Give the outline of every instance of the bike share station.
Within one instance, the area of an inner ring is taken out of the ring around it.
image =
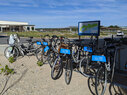
[[[78,31],[79,39],[71,42],[68,38],[63,37],[59,37],[61,38],[55,36],[55,38],[59,38],[55,41],[53,35],[51,39],[50,39],[49,35],[45,35],[43,40],[42,36],[40,41],[32,41],[33,37],[28,40],[28,46],[19,43],[19,41],[13,41],[10,46],[5,49],[5,53],[14,54],[15,60],[21,53],[24,57],[25,53],[26,55],[32,52],[36,52],[35,56],[37,57],[38,61],[45,63],[44,57],[49,57],[49,60],[53,62],[47,62],[50,64],[51,70],[51,78],[55,80],[60,78],[63,72],[63,69],[65,69],[65,80],[68,86],[70,83],[72,75],[72,71],[74,70],[80,73],[89,79],[93,79],[92,83],[95,88],[94,90],[97,91],[93,94],[95,95],[95,93],[98,95],[104,95],[107,86],[106,84],[108,83],[119,86],[125,88],[127,88],[127,60],[126,56],[127,50],[127,38],[113,38],[113,35],[111,38],[107,38],[99,39],[100,33],[100,21],[87,21],[83,22],[79,22],[78,25]],[[46,36],[55,43],[57,43],[59,48],[55,47],[56,44],[52,45],[48,44],[48,41],[44,40],[47,38],[45,38]],[[81,39],[81,36],[86,36],[84,37],[90,36],[90,39]],[[98,94],[100,90],[98,90],[100,84],[102,89],[100,94]],[[38,47],[34,47],[34,43],[35,44],[39,45],[39,49]],[[67,64],[62,64],[62,61],[64,61]],[[92,94],[92,92],[90,88],[90,85],[88,85],[90,90]],[[54,72],[55,70],[57,73],[56,75]],[[90,83],[89,80],[88,83]]]
[[[127,42],[126,38],[125,41],[123,37],[122,39],[123,39],[122,41],[122,45],[120,45],[117,52],[116,57],[114,62],[115,62],[114,68],[114,72],[112,76],[114,77],[112,77],[112,81],[111,83],[117,86],[124,87],[122,88],[127,88],[127,80],[126,82],[127,78],[127,55],[126,57],[127,51]],[[81,36],[89,36],[91,37],[90,41],[94,41],[94,36],[96,40],[96,49],[97,49],[102,46],[104,45],[104,41],[110,41],[115,39],[116,40],[121,40],[118,38],[113,38],[113,35],[111,38],[107,38],[99,39],[100,33],[100,21],[87,21],[83,22],[79,22],[78,25],[78,31],[79,39],[75,41],[80,41],[80,44],[83,44],[84,43],[83,39],[81,39]],[[92,59],[92,61],[107,61],[105,60],[107,59],[102,56],[93,56]],[[86,51],[91,51],[92,53],[91,49],[87,48],[89,47],[84,47],[85,52]],[[84,39],[86,40],[85,43],[87,43],[88,39]],[[121,42],[117,42],[118,44]],[[83,43],[81,42],[83,41]]]

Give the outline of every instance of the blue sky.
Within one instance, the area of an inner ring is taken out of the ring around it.
[[[60,27],[77,26],[78,22],[81,21],[100,20],[101,20],[101,25],[107,26],[112,25],[127,26],[127,0],[0,0],[0,20],[13,21],[30,22],[28,23],[36,25],[36,27]]]

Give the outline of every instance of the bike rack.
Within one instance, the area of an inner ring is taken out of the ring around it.
[[[96,41],[96,47],[98,50],[99,46],[99,42],[100,28],[100,21],[86,21],[84,22],[79,22],[78,25],[78,32],[79,38],[78,36],[80,42],[81,40],[81,36],[90,36],[91,38],[90,37],[91,41],[93,41],[93,37],[95,37]],[[126,71],[121,70],[121,63],[122,65],[121,60],[122,56],[121,58],[121,51],[123,50],[119,49],[118,52],[118,65],[117,63],[118,67],[117,69],[118,75],[115,76],[114,74],[114,77],[118,76],[119,77],[120,76],[122,78],[118,78],[123,82],[119,82],[119,80],[113,80],[113,84],[118,85],[116,86],[120,86],[126,88],[127,88],[127,81],[126,83],[127,77],[127,71],[126,69]],[[94,23],[98,23],[98,28],[96,29],[99,29],[95,31],[98,31],[96,34],[90,33],[90,30],[89,29],[92,29],[90,28],[87,30],[89,30],[89,33],[86,31],[87,32],[86,34],[83,30],[83,32],[81,31],[82,27],[83,27],[87,28],[86,27],[82,25],[86,25],[87,27],[87,24],[89,28],[92,23],[93,24]],[[127,69],[127,61],[126,60],[125,67]],[[112,38],[113,40],[113,35]],[[115,77],[114,79],[116,79]],[[126,51],[127,53],[127,50]],[[116,75],[116,72],[115,73]],[[126,81],[123,81],[124,80]]]

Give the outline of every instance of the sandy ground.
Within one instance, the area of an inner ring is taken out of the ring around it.
[[[3,67],[4,66],[7,64],[8,64],[10,68],[14,68],[16,72],[14,75],[6,76],[2,74],[0,74],[0,95],[92,95],[89,90],[87,80],[87,78],[86,78],[80,74],[76,72],[73,72],[72,80],[71,81],[70,85],[66,85],[64,78],[64,72],[61,78],[57,80],[52,80],[51,75],[51,70],[48,64],[44,65],[41,67],[37,66],[36,61],[37,63],[37,60],[35,56],[26,57],[28,56],[21,58],[23,57],[18,58],[18,60],[12,64],[8,62],[8,60],[4,57],[2,52],[1,51],[0,58],[0,65],[1,63]],[[109,92],[109,88],[107,88],[105,95],[110,95]],[[113,88],[111,88],[112,90],[112,95],[115,95]],[[117,92],[120,93],[120,92],[118,89]],[[121,94],[116,94],[119,95]],[[115,88],[117,89],[117,87]]]

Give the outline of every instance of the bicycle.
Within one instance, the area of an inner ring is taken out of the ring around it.
[[[36,57],[38,60],[39,61],[43,62],[45,65],[48,60],[48,64],[50,65],[51,68],[52,66],[52,65],[57,54],[55,47],[56,45],[56,39],[57,39],[59,38],[55,35],[53,35],[50,39],[50,36],[49,35],[45,35],[44,38],[41,36],[41,41],[36,43],[39,45],[41,45],[40,49],[39,47],[38,50],[36,52]],[[47,39],[45,38],[48,37]]]
[[[63,68],[65,68],[65,81],[67,85],[70,84],[71,79],[72,75],[73,68],[72,59],[71,53],[72,51],[71,50],[72,44],[68,43],[68,44],[61,43],[61,44],[58,50],[59,53],[55,61],[51,70],[51,75],[52,79],[56,80],[57,79],[61,76],[63,72]],[[68,38],[67,40],[69,40]]]
[[[15,60],[19,57],[17,56],[21,56],[19,55],[24,56],[30,53],[34,53],[34,55],[36,51],[38,47],[37,48],[36,41],[33,41],[33,37],[31,37],[27,40],[25,41],[27,41],[27,45],[26,45],[23,43],[17,42],[17,39],[14,39],[14,43],[7,47],[4,52],[4,55],[7,59],[11,56],[13,56]]]
[[[91,62],[92,54],[94,54],[95,50],[97,49],[96,44],[97,46],[96,39],[94,41],[91,37],[91,41],[85,45],[84,44],[83,50],[85,54],[84,55],[81,59],[79,65],[80,73],[84,76],[89,78],[90,77],[94,77],[93,73],[92,72],[93,70],[97,71],[95,70],[96,68],[96,64],[95,64]]]
[[[120,43],[119,45],[118,42],[115,42],[111,41],[111,42],[107,44],[102,48],[104,49],[100,49],[100,53],[102,54],[98,55],[92,55],[92,59],[93,57],[92,61],[96,61],[97,62],[99,66],[97,70],[97,72],[95,76],[95,86],[96,94],[99,95],[104,95],[106,89],[107,83],[108,82],[112,82],[114,74],[115,66],[116,62],[117,64],[116,60],[117,52],[119,48]]]

